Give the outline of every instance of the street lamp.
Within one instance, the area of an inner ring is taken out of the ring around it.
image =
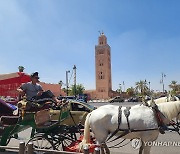
[[[123,80],[123,86],[124,90],[123,90],[125,93],[125,82]]]
[[[63,82],[61,79],[59,82],[60,87],[61,85],[62,87]]]
[[[164,89],[164,79],[166,76],[163,72],[162,74],[162,78],[161,82],[163,86],[163,94],[165,90]]]
[[[148,84],[149,82],[149,91],[151,91],[150,86],[151,82],[149,80]]]
[[[68,87],[69,89],[68,82],[68,73],[70,73],[69,69],[67,72],[66,70],[66,90],[67,88],[66,93],[67,97],[68,95]]]
[[[145,84],[143,89],[144,91],[144,95],[146,95],[147,82],[146,78],[144,81]]]
[[[76,70],[77,68],[75,64],[73,68],[74,72],[74,93],[76,99]]]
[[[119,89],[120,95],[122,91],[121,84],[119,84]]]

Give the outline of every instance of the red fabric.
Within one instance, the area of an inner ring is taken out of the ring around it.
[[[64,148],[66,149],[63,150],[70,152],[79,152],[79,143],[82,142],[83,136],[81,135],[79,139],[75,142],[72,142],[71,145],[70,145]],[[94,139],[91,139],[89,147],[89,152],[92,153],[94,152],[96,146],[95,145]],[[81,150],[80,152],[82,152]]]
[[[22,83],[25,83],[30,81],[30,76],[22,72],[18,72],[18,77],[14,77],[2,80],[0,80],[0,96],[7,96],[16,97],[18,96],[17,89]]]

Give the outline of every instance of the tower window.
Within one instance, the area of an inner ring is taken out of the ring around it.
[[[99,87],[98,92],[105,92],[105,88],[100,88]]]
[[[99,60],[99,66],[103,66],[103,60]]]
[[[103,50],[99,50],[98,54],[99,53],[100,54],[104,54],[104,51]]]
[[[99,74],[98,79],[103,80],[101,79],[105,79],[104,75],[100,75]]]

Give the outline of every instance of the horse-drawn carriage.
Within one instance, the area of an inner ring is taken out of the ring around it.
[[[169,126],[170,125],[175,128],[168,128],[168,130],[175,131],[180,135],[179,128],[180,128],[179,123],[175,123],[172,119],[175,118],[179,119],[180,113],[180,101],[176,101],[174,102],[170,102],[162,103],[155,105],[155,109],[153,106],[147,106],[143,104],[136,105],[130,108],[114,106],[112,105],[102,106],[88,114],[85,123],[84,133],[82,136],[81,131],[82,125],[78,125],[74,122],[74,125],[67,125],[63,122],[70,117],[74,121],[72,114],[71,114],[69,106],[67,104],[59,107],[51,105],[50,109],[43,106],[44,108],[40,110],[33,111],[31,110],[27,110],[31,105],[26,102],[26,107],[22,102],[19,106],[20,111],[18,115],[14,116],[1,116],[1,136],[0,145],[7,145],[12,137],[17,137],[17,134],[23,130],[27,129],[28,127],[32,127],[31,137],[28,142],[33,142],[34,148],[43,149],[51,149],[69,151],[73,152],[78,151],[85,146],[91,146],[91,152],[93,152],[95,146],[103,147],[101,145],[107,142],[108,138],[113,140],[112,137],[117,136],[115,139],[122,138],[131,140],[135,138],[139,138],[142,142],[153,141],[157,139],[159,132],[161,132],[160,127],[164,125]],[[150,153],[150,147],[142,144],[139,153]],[[54,110],[59,110],[59,118],[52,120]],[[90,126],[95,138],[92,142],[90,135]]]
[[[76,151],[76,145],[81,141],[77,139],[81,136],[83,125],[76,123],[71,111],[70,106],[76,104],[80,104],[80,103],[72,100],[71,102],[67,101],[62,105],[58,106],[55,106],[53,100],[48,99],[47,102],[51,102],[50,104],[40,105],[36,102],[27,102],[23,100],[19,102],[18,107],[19,107],[19,111],[17,115],[13,115],[13,111],[8,115],[1,115],[0,124],[0,146],[6,146],[12,138],[18,138],[18,133],[22,131],[31,127],[32,129],[29,141],[26,143],[33,142],[34,148],[42,149],[46,149],[70,151]],[[66,120],[70,118],[73,123],[70,125],[66,123],[70,120]],[[89,108],[89,112],[91,111]],[[58,119],[57,117],[58,114]]]

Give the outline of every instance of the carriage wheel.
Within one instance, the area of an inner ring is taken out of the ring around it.
[[[31,143],[29,142],[33,143],[33,147],[36,149],[43,149],[50,150],[54,150],[54,148],[53,144],[49,138],[43,135],[39,135],[39,134],[35,136],[28,141],[26,147],[27,148],[28,143]],[[42,154],[46,152],[41,152],[35,151],[36,154]]]
[[[69,151],[68,148],[68,147],[74,143],[75,141],[76,143],[77,138],[75,133],[69,133],[67,134],[66,133],[62,134],[56,135],[57,140],[53,140],[53,144],[56,150],[63,151]]]

